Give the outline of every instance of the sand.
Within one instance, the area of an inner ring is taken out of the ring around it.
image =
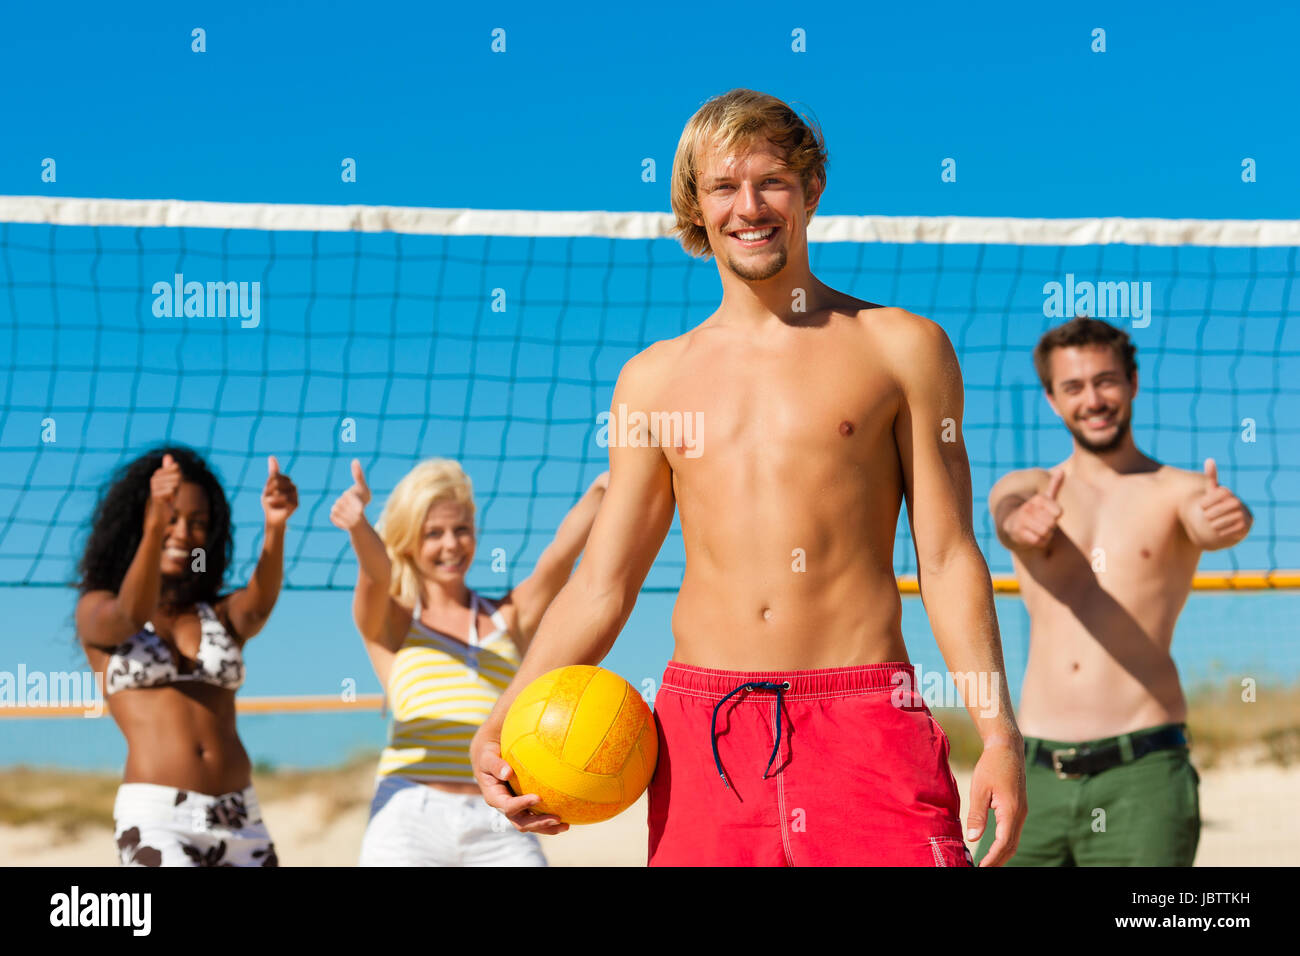
[[[1201,798],[1203,829],[1195,865],[1284,866],[1300,858],[1300,821],[1294,812],[1300,792],[1300,768],[1240,762],[1202,771]],[[262,812],[276,844],[282,866],[351,866],[356,862],[366,822],[373,778],[368,766],[338,771],[328,792],[308,792],[264,800]],[[644,797],[632,808],[611,821],[541,838],[549,863],[558,866],[643,866],[647,855],[646,801]],[[88,825],[69,837],[47,823],[0,827],[0,864],[27,866],[116,866],[116,852],[110,830]],[[969,770],[954,770],[963,799],[963,820],[969,788]]]

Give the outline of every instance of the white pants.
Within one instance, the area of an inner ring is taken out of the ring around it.
[[[489,806],[478,793],[462,794],[441,790],[396,775],[378,777],[368,825],[362,843],[360,866],[547,866],[537,835],[516,831],[503,814]]]
[[[132,783],[119,786],[114,806],[115,836],[122,866],[250,867],[278,866],[278,860],[252,787],[236,792],[214,796],[154,784]]]

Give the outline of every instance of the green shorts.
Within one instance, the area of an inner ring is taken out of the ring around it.
[[[1199,838],[1200,826],[1198,788],[1199,776],[1189,760],[1187,746],[1157,751],[1097,773],[1064,779],[1033,760],[1036,748],[1049,750],[1101,745],[1123,741],[1119,736],[1081,743],[1025,738],[1028,813],[1015,856],[1006,864],[1012,866],[1192,866]],[[986,855],[995,838],[995,819],[992,811],[976,854],[977,863]],[[1176,725],[1163,725],[1136,733],[1143,734]]]

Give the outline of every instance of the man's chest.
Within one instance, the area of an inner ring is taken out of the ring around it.
[[[783,450],[793,454],[815,454],[820,449],[866,454],[887,437],[892,447],[892,428],[900,407],[895,379],[883,369],[845,354],[823,353],[812,357],[797,352],[791,355],[747,354],[730,357],[700,355],[678,365],[660,389],[661,420],[670,430],[680,418],[683,430],[691,428],[704,455],[757,454],[760,449]],[[661,443],[671,448],[679,443],[669,439]]]
[[[1071,552],[1077,550],[1095,571],[1122,569],[1140,570],[1145,567],[1158,569],[1183,555],[1189,543],[1180,521],[1177,503],[1164,489],[1148,478],[1130,485],[1122,482],[1105,489],[1099,489],[1066,479],[1057,498],[1063,512],[1058,522],[1059,533],[1067,540],[1053,543],[1058,546],[1069,544]],[[1048,547],[1045,556],[1049,561],[1057,547]]]

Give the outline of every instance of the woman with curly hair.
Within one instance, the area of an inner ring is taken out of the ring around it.
[[[514,675],[546,609],[567,580],[589,534],[609,479],[602,473],[568,513],[531,574],[493,605],[467,586],[465,579],[476,549],[475,507],[471,482],[457,462],[433,458],[417,465],[393,488],[376,529],[363,513],[371,497],[360,462],[352,461],[353,485],[338,498],[330,514],[332,523],[348,532],[360,566],[353,607],[355,621],[394,716],[390,739],[380,761],[376,791],[361,851],[361,866],[547,865],[536,835],[517,831],[483,800],[473,776],[468,750],[470,740]]]
[[[99,498],[79,568],[76,630],[92,667],[102,674],[109,711],[128,741],[125,775],[114,806],[115,836],[123,866],[275,866],[279,864],[251,785],[251,762],[236,732],[235,691],[244,682],[243,644],[265,625],[280,592],[286,522],[297,506],[297,490],[272,455],[261,499],[266,523],[260,559],[246,588],[220,594],[232,552],[230,509],[222,487],[201,457],[186,447],[156,448],[122,467]]]

